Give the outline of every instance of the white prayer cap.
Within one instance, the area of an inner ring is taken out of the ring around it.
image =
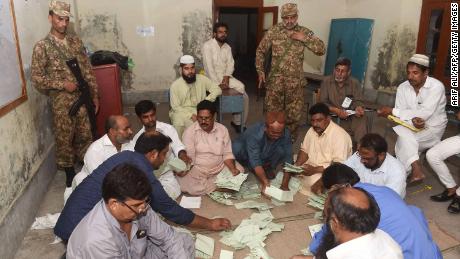
[[[428,68],[429,68],[429,60],[428,56],[420,54],[414,54],[409,60],[409,62],[412,62]]]
[[[189,55],[183,55],[180,59],[180,64],[193,64],[195,63],[194,60],[193,56]]]

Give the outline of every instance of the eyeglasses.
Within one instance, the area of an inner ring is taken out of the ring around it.
[[[148,198],[142,203],[135,206],[134,207],[127,204],[123,201],[118,201],[121,203],[129,209],[138,216],[141,215],[147,211],[151,206],[150,205],[151,199],[150,197],[146,197]],[[144,205],[144,208],[142,209],[141,210],[140,206]]]

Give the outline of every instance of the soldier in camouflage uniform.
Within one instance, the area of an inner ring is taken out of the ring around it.
[[[303,84],[304,80],[303,73],[303,64],[304,52],[305,46],[316,55],[323,55],[325,52],[325,47],[323,41],[313,35],[311,30],[297,24],[298,14],[297,5],[292,3],[287,3],[281,7],[282,22],[269,29],[261,41],[256,51],[256,67],[259,77],[259,89],[263,83],[266,83],[266,93],[264,105],[266,111],[278,111],[283,110],[286,115],[286,124],[290,131],[293,141],[295,140],[303,106]],[[272,57],[271,66],[271,70],[267,78],[264,69],[265,56],[271,46]]]
[[[69,188],[75,174],[74,165],[74,160],[77,155],[81,162],[86,151],[92,140],[91,128],[85,105],[81,106],[77,113],[73,118],[68,115],[70,107],[80,96],[75,77],[68,68],[65,61],[76,56],[83,75],[89,85],[96,112],[99,105],[98,99],[97,84],[81,40],[76,35],[70,35],[66,33],[67,27],[69,23],[70,11],[70,5],[66,3],[52,0],[50,4],[49,14],[48,18],[51,24],[51,31],[45,38],[36,43],[33,52],[31,68],[31,79],[36,89],[50,96],[52,106],[54,127],[56,142],[56,156],[58,168],[66,172],[66,184]]]

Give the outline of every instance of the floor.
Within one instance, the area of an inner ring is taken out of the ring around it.
[[[460,258],[460,215],[452,215],[447,212],[447,203],[434,203],[429,200],[429,196],[442,191],[443,187],[424,159],[423,164],[427,177],[422,185],[407,188],[406,201],[423,209],[429,222],[434,239],[443,252],[444,258],[449,259]],[[293,255],[299,254],[301,249],[307,248],[311,238],[307,226],[319,223],[318,219],[314,219],[314,214],[317,210],[308,206],[306,197],[298,193],[293,202],[280,207],[274,207],[271,211],[277,223],[284,223],[284,231],[271,233],[265,241],[267,251],[271,257],[277,259],[288,258]],[[54,237],[51,229],[46,230],[29,230],[22,243],[21,247],[16,255],[15,259],[36,258],[59,258],[64,253],[65,247],[62,243],[52,244]],[[247,218],[253,213],[258,211],[247,209],[238,210],[231,206],[219,204],[204,196],[200,209],[194,209],[197,214],[208,217],[224,216],[229,218],[232,222],[234,227],[238,226],[242,219]],[[43,216],[49,213],[59,213],[63,205],[64,173],[58,172],[47,193],[36,216]],[[262,118],[262,100],[255,102],[255,92],[249,91],[251,100],[248,126]],[[215,242],[214,258],[219,258],[220,249],[235,250],[219,242],[220,234],[201,230],[191,230],[214,238]],[[449,158],[448,164],[458,182],[460,163],[460,157]],[[125,114],[129,117],[134,130],[140,129],[140,125],[134,113],[133,107],[125,107]],[[387,123],[384,119],[379,118],[374,120],[373,131],[383,134]],[[160,104],[157,109],[158,119],[162,121],[168,121],[167,112],[168,104]],[[248,253],[248,248],[234,252],[234,258],[244,258]],[[390,129],[387,138],[390,148],[394,146],[395,137]],[[445,136],[457,135],[458,129],[450,125]],[[298,151],[301,141],[299,136],[294,145],[294,152]],[[299,135],[303,137],[309,126],[304,124]],[[227,114],[224,118],[224,124],[229,126],[231,117]],[[306,100],[311,100],[311,95],[306,93]],[[231,136],[235,137],[236,133],[230,128]],[[261,202],[270,203],[267,199],[261,198]],[[306,121],[305,115],[301,121]]]

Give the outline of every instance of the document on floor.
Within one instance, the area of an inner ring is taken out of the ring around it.
[[[241,186],[248,176],[249,175],[245,173],[241,173],[235,176],[232,173],[226,166],[221,172],[217,175],[215,183],[218,188],[223,188],[232,190],[239,191]]]
[[[265,192],[268,195],[274,198],[279,201],[293,201],[293,194],[289,191],[284,191],[280,189],[273,186],[268,186],[270,187],[266,187]]]
[[[181,203],[180,201],[180,206],[185,207],[183,208],[195,209],[200,208],[201,204],[201,197],[192,197],[182,196]]]
[[[220,255],[219,259],[233,259],[233,253],[232,251],[224,250],[222,249],[220,253]]]
[[[194,255],[198,258],[205,258],[205,259],[214,257],[213,256],[214,250],[214,239],[201,234],[196,234],[196,238],[195,245],[196,255]]]

